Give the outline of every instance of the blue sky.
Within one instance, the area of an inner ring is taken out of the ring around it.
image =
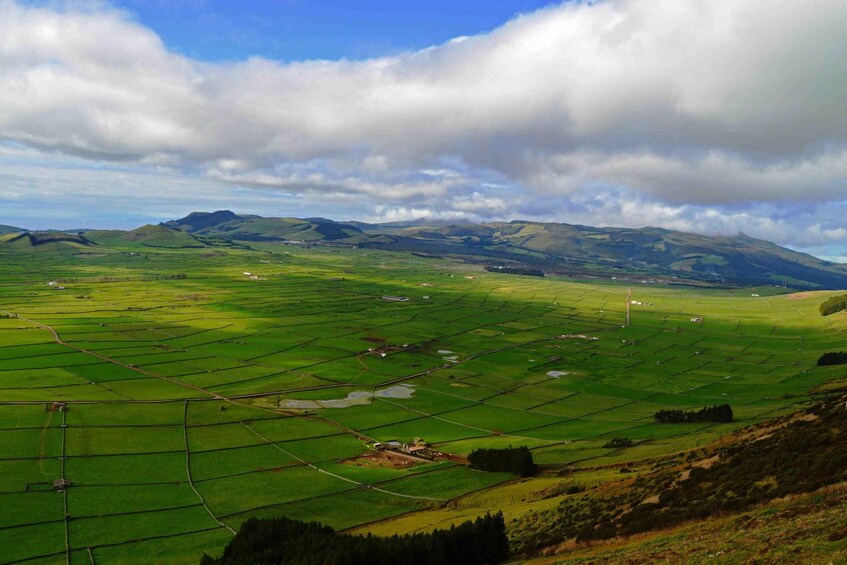
[[[183,216],[191,211],[227,208],[242,213],[385,221],[431,219],[470,222],[518,219],[629,227],[655,226],[711,234],[745,233],[833,259],[847,257],[847,117],[843,102],[847,97],[847,2],[823,2],[813,10],[797,2],[776,3],[759,0],[607,0],[565,3],[522,0],[400,2],[164,0],[0,0],[0,223],[30,228],[129,227]]]
[[[548,0],[467,0],[463,1],[429,0],[378,1],[366,0],[245,0],[126,0],[114,4],[131,12],[141,23],[157,32],[168,47],[194,58],[205,60],[236,60],[258,55],[278,60],[291,61],[314,59],[361,59],[423,48],[442,43],[458,36],[483,33],[498,27],[519,13],[535,11],[552,3]]]

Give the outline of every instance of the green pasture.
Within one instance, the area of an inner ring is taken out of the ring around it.
[[[364,459],[374,442],[426,440],[435,450],[463,457],[475,449],[527,445],[545,469],[594,469],[696,448],[740,427],[795,410],[813,397],[816,386],[844,377],[839,367],[815,367],[821,353],[842,350],[847,313],[821,318],[817,306],[835,291],[780,295],[778,289],[718,289],[632,284],[631,326],[624,327],[628,285],[604,281],[491,274],[476,266],[367,249],[252,244],[253,250],[227,249],[213,256],[200,249],[166,249],[127,244],[94,254],[1,252],[0,259],[0,315],[0,352],[0,562],[77,563],[197,562],[202,552],[217,553],[246,518],[284,515],[349,528],[390,532],[396,516],[398,530],[433,528],[462,494],[496,509],[498,496],[526,496],[510,475],[479,472],[449,460],[394,468]],[[658,425],[651,416],[661,408],[695,409],[722,402],[731,404],[737,421],[724,425]],[[605,448],[609,439],[626,437],[635,443],[627,449]],[[54,492],[53,481],[63,477],[72,483],[63,493]],[[56,291],[46,283],[60,279],[66,290]],[[385,301],[387,294],[408,297],[406,302]],[[65,403],[64,410],[47,411],[53,402]]]

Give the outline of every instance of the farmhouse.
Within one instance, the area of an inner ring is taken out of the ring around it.
[[[47,403],[46,407],[46,411],[51,412],[57,412],[55,411],[64,412],[66,409],[66,404],[61,402],[53,402],[51,403]]]

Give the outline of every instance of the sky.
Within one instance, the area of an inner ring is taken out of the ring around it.
[[[756,0],[622,0],[555,2],[523,0],[405,1],[293,0],[233,2],[221,0],[30,1],[0,0],[0,223],[31,228],[125,228],[180,217],[192,211],[222,209],[273,216],[315,216],[372,221],[428,219],[470,222],[520,219],[611,226],[654,226],[728,236],[741,232],[830,259],[847,261],[847,79],[847,3],[831,0],[809,3]]]

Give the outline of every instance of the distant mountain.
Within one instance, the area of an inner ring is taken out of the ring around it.
[[[351,245],[397,251],[410,251],[425,255],[452,256],[479,263],[539,269],[552,273],[584,275],[659,276],[732,284],[782,284],[805,288],[847,288],[847,266],[835,264],[744,235],[711,237],[657,228],[604,228],[576,225],[519,221],[476,224],[446,224],[442,222],[403,222],[383,224],[356,222],[338,222],[323,218],[267,218],[224,211],[195,213],[160,225],[197,235],[248,241],[296,241]]]
[[[720,236],[712,237],[657,228],[602,228],[563,224],[514,221],[513,222],[466,225],[410,227],[392,233],[400,238],[397,245],[424,250],[428,247],[448,253],[457,246],[465,248],[467,253],[496,257],[506,257],[522,263],[546,264],[555,271],[556,265],[590,269],[598,268],[674,276],[703,280],[745,283],[773,283],[807,287],[846,288],[847,284],[847,266],[835,264],[764,241],[741,234],[731,237]]]
[[[220,237],[244,241],[278,241],[285,240],[308,241],[328,241],[345,240],[352,242],[364,237],[362,230],[356,226],[322,218],[267,218],[251,215],[237,215],[230,211],[224,210],[209,213],[205,212],[194,212],[181,219],[162,223],[163,226],[205,236]]]
[[[194,212],[183,218],[141,227],[131,231],[93,230],[80,234],[57,231],[28,232],[9,226],[0,226],[0,249],[43,251],[53,248],[81,250],[89,246],[118,247],[199,248],[208,247],[245,248],[253,242],[298,242],[306,244],[339,245],[414,253],[423,257],[451,257],[485,266],[503,273],[540,273],[642,280],[648,278],[662,277],[673,283],[698,283],[744,285],[775,284],[798,288],[847,289],[847,265],[833,263],[742,234],[712,237],[658,228],[619,228],[519,221],[472,224],[446,224],[435,222],[402,222],[378,224],[351,221],[340,222],[325,218],[278,218],[236,214],[228,209],[212,212]]]

